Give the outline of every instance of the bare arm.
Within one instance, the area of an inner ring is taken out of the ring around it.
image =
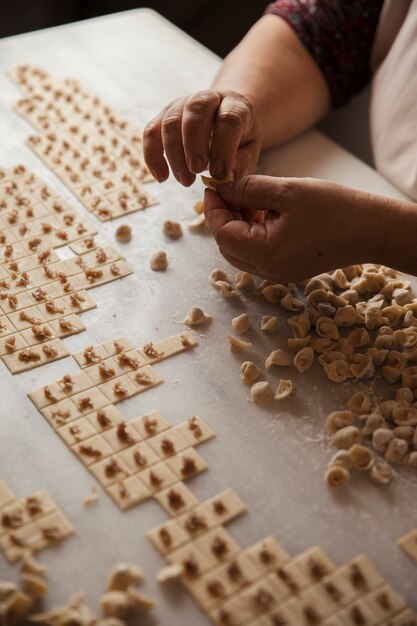
[[[263,149],[272,147],[296,136],[313,125],[324,116],[330,107],[330,97],[327,84],[321,71],[316,63],[287,22],[279,16],[266,15],[255,24],[242,41],[226,58],[212,86],[216,90],[233,90],[247,97],[254,107],[260,128]]]

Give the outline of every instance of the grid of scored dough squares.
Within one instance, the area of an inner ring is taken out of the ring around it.
[[[148,539],[169,564],[181,564],[183,573],[180,579],[199,606],[217,626],[348,626],[417,626],[417,619],[404,601],[381,576],[366,556],[360,556],[338,569],[320,548],[314,547],[292,558],[273,537],[268,537],[243,550],[224,526],[247,510],[244,503],[230,488],[202,503],[183,482],[207,468],[207,464],[195,450],[195,446],[213,437],[214,433],[199,416],[173,427],[157,410],[127,422],[115,406],[117,402],[161,382],[152,364],[195,345],[195,340],[189,332],[135,349],[124,337],[85,350],[74,355],[82,371],[33,392],[29,396],[62,439],[94,475],[106,491],[123,510],[154,497],[172,518],[147,533]],[[139,388],[129,386],[139,374]]]
[[[93,236],[96,232],[95,227],[53,191],[38,177],[21,165],[8,169],[0,169],[0,356],[12,373],[17,373],[69,355],[60,338],[84,331],[85,327],[77,314],[97,306],[86,291],[107,282],[132,274],[130,266],[111,246],[97,247]],[[54,249],[69,244],[75,256],[61,261]]]
[[[74,528],[56,504],[47,491],[41,489],[29,497],[18,500],[8,487],[4,480],[0,480],[0,549],[8,560],[12,562],[22,557],[25,552],[37,552],[67,538],[74,533]]]
[[[157,203],[146,190],[142,183],[153,180],[144,162],[142,148],[142,138],[138,130],[127,121],[123,119],[97,96],[74,79],[56,79],[42,69],[27,65],[20,65],[8,74],[25,93],[25,97],[16,103],[15,110],[40,132],[28,138],[28,144],[45,163],[70,189],[79,200],[103,222],[148,207]]]

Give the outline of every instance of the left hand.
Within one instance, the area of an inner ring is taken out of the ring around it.
[[[379,262],[381,243],[384,239],[381,198],[325,180],[313,179],[283,178],[263,176],[246,176],[235,183],[220,185],[217,193],[211,190],[205,190],[205,213],[208,225],[224,257],[237,268],[276,282],[290,282],[299,281],[323,272],[357,263]],[[256,212],[263,212],[261,220]]]

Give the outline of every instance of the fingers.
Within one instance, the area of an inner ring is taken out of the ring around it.
[[[293,184],[293,179],[254,175],[245,177],[232,184],[219,185],[218,192],[222,198],[229,206],[262,211],[285,212],[288,208],[289,195]]]
[[[182,135],[185,157],[189,171],[195,173],[203,172],[207,167],[210,158],[209,149],[213,123],[219,106],[221,102],[221,97],[219,93],[210,91],[203,91],[195,94],[187,99],[184,105],[182,120]]]
[[[214,121],[210,154],[210,174],[216,178],[223,178],[231,173],[239,147],[244,137],[248,137],[252,125],[253,115],[253,110],[251,104],[244,97],[233,94],[225,96],[221,102]]]
[[[169,177],[169,169],[166,161],[164,157],[164,150],[161,131],[162,121],[166,109],[164,109],[145,126],[143,133],[143,149],[145,162],[150,172],[158,182],[163,182]]]
[[[247,222],[242,219],[236,220],[233,213],[219,195],[215,192],[211,190],[205,190],[204,206],[207,223],[217,243],[223,254],[226,254],[244,263],[250,264],[256,267],[265,265],[265,259],[268,252],[268,231],[265,223]]]
[[[182,137],[183,102],[180,101],[173,104],[164,115],[162,122],[162,140],[166,156],[168,160],[175,178],[183,185],[187,187],[191,185],[195,179],[195,175],[189,171],[185,156]]]

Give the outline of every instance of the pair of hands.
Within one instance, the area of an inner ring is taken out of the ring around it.
[[[261,137],[252,105],[244,96],[231,92],[206,91],[177,100],[166,107],[146,127],[144,133],[144,152],[146,164],[158,182],[168,179],[170,165],[174,175],[181,184],[188,186],[194,182],[197,173],[204,171],[209,166],[212,177],[221,178],[233,172],[235,182],[220,185],[216,191],[205,190],[204,207],[207,222],[223,256],[235,267],[273,281],[282,282],[298,281],[330,269],[377,258],[374,212],[366,209],[370,204],[368,195],[330,182],[316,179],[294,179],[246,175],[255,169],[261,147]],[[368,230],[369,237],[362,236]]]

